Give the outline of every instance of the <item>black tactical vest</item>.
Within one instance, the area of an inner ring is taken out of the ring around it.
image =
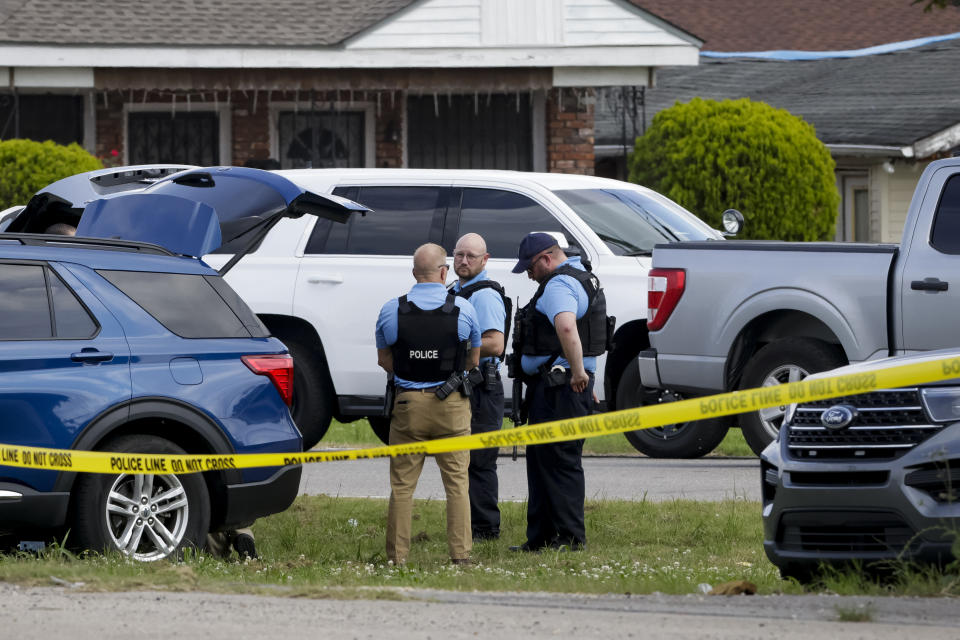
[[[505,325],[503,330],[504,340],[504,350],[499,357],[503,360],[508,342],[511,324],[512,312],[512,301],[505,294],[505,290],[498,282],[488,279],[479,281],[462,288],[458,291],[452,293],[457,296],[462,297],[469,300],[472,295],[478,291],[487,288],[492,288],[499,294],[503,302],[505,310]]]
[[[522,354],[539,356],[563,354],[562,346],[550,318],[536,309],[536,304],[543,294],[547,285],[555,276],[566,275],[572,277],[580,283],[588,295],[588,308],[585,314],[577,320],[577,328],[582,347],[583,356],[600,356],[608,349],[608,327],[613,323],[608,320],[604,293],[596,276],[589,272],[566,265],[559,267],[539,285],[537,292],[521,312],[520,329],[523,333]]]
[[[424,310],[408,300],[406,294],[398,299],[398,331],[397,340],[392,346],[394,375],[407,380],[421,382],[444,382],[454,371],[462,372],[465,354],[470,341],[461,341],[458,334],[458,322],[460,310],[455,303],[455,297],[448,294],[443,305],[431,310]]]

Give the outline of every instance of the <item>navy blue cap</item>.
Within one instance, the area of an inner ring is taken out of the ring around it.
[[[545,250],[558,245],[558,240],[551,235],[544,233],[530,233],[523,238],[520,244],[518,254],[518,262],[512,270],[513,273],[524,273],[529,267],[532,259],[538,254]]]

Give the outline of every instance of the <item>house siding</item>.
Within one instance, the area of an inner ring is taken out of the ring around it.
[[[871,227],[871,241],[878,242],[900,243],[902,234],[912,197],[922,172],[930,162],[904,162],[894,164],[894,173],[889,173],[880,165],[875,165],[870,169],[869,176]]]
[[[487,0],[482,3],[482,45],[487,46],[513,46],[520,45],[553,46],[563,43],[563,9],[562,0],[525,0],[521,3],[514,0]]]
[[[347,45],[351,49],[396,49],[481,46],[481,10],[482,0],[429,0],[396,15],[368,33],[359,37]]]

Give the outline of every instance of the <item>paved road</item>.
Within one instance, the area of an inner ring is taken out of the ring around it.
[[[957,639],[957,600],[942,598],[883,598],[820,596],[642,596],[527,593],[464,593],[400,588],[393,593],[404,601],[313,599],[267,596],[161,592],[87,593],[75,589],[22,587],[0,583],[0,598],[7,613],[0,637],[24,640],[59,638],[94,640],[132,636],[141,639],[199,636],[207,640],[246,638],[444,638],[578,638],[751,639],[806,640],[810,638],[837,638],[883,640]],[[864,611],[870,622],[837,622],[842,612]]]
[[[759,460],[755,458],[718,458],[710,457],[693,460],[659,460],[642,457],[584,457],[587,499],[620,499],[662,501],[679,498],[706,501],[730,499],[760,500]],[[385,498],[389,496],[388,459],[374,459],[305,465],[301,485],[301,493],[349,497],[376,497]],[[525,462],[521,455],[515,463],[509,456],[500,456],[498,463],[498,474],[500,485],[500,499],[504,501],[521,501],[527,498]],[[440,499],[444,497],[439,471],[434,460],[427,460],[415,496],[422,499]]]

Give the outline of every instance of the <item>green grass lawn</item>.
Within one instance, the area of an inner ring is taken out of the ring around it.
[[[340,423],[334,420],[318,447],[363,447],[378,446],[382,444],[374,434],[366,420],[362,419],[351,423]],[[613,434],[586,439],[584,446],[584,453],[599,455],[641,455],[627,440],[623,434]],[[711,455],[720,456],[741,456],[754,457],[753,453],[744,440],[740,429],[730,429],[726,437]],[[503,428],[509,428],[513,424],[505,418]]]
[[[804,588],[792,581],[783,581],[763,555],[760,504],[743,501],[707,502],[677,501],[662,503],[619,501],[588,501],[586,507],[587,549],[577,552],[511,553],[506,547],[523,542],[525,523],[525,503],[502,503],[502,540],[476,544],[472,554],[478,565],[464,568],[449,565],[442,501],[416,501],[414,511],[414,541],[407,566],[398,567],[384,562],[386,500],[300,496],[288,511],[260,520],[253,526],[262,560],[241,562],[192,553],[182,562],[134,563],[118,555],[79,557],[53,547],[38,558],[24,553],[0,554],[0,580],[26,585],[74,584],[75,588],[90,590],[154,589],[260,593],[317,597],[403,597],[399,592],[385,592],[382,587],[423,587],[460,590],[501,590],[646,594],[657,592],[676,594],[700,593],[700,584],[716,585],[733,580],[753,581],[760,594],[802,592]],[[955,568],[945,571],[899,571],[891,582],[878,585],[854,571],[828,573],[812,590],[844,594],[960,595],[960,582]]]

